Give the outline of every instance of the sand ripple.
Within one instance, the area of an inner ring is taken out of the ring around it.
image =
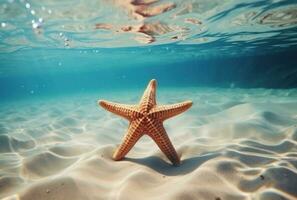
[[[141,199],[234,200],[260,200],[297,199],[297,104],[295,95],[286,95],[280,91],[246,90],[236,90],[238,91],[222,90],[173,91],[179,95],[168,94],[159,101],[164,103],[178,101],[180,97],[187,96],[194,100],[194,107],[188,112],[167,122],[165,126],[182,160],[181,167],[172,167],[150,138],[144,136],[130,152],[125,160],[118,162],[113,161],[111,157],[116,145],[121,142],[121,138],[127,126],[127,122],[111,115],[96,107],[95,100],[99,95],[91,95],[78,98],[62,98],[39,102],[23,102],[16,111],[8,104],[2,106],[3,116],[1,112],[0,137],[0,198],[29,200],[40,199],[69,199],[74,200],[87,199],[120,199],[124,200]]]

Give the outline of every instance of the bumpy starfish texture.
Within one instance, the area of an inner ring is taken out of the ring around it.
[[[145,134],[146,134],[152,138],[161,150],[167,157],[171,161],[173,165],[180,165],[180,160],[175,149],[170,140],[163,125],[163,121],[167,119],[177,115],[189,109],[192,105],[192,101],[187,101],[180,103],[169,105],[162,105],[160,106],[156,104],[156,80],[152,79],[149,83],[138,105],[128,105],[111,102],[103,100],[99,100],[98,103],[105,109],[130,121],[130,123],[127,131],[121,144],[113,154],[113,160],[122,160],[140,138]]]

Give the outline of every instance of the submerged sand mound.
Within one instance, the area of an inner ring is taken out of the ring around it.
[[[20,174],[24,177],[28,177],[31,179],[43,177],[52,175],[57,173],[65,169],[76,161],[75,157],[74,159],[62,157],[49,152],[43,152],[28,158],[23,159],[23,163],[21,171],[23,172]]]
[[[111,115],[96,107],[97,95],[86,95],[82,97],[60,98],[45,101],[25,102],[16,110],[12,109],[10,104],[2,105],[3,114],[0,126],[0,198],[9,199],[33,200],[68,199],[77,200],[120,199],[124,200],[141,199],[170,200],[174,199],[201,200],[262,200],[297,199],[297,108],[296,93],[286,91],[244,90],[201,90],[190,89],[168,92],[158,102],[165,103],[177,102],[185,96],[194,101],[194,107],[186,113],[165,123],[165,127],[182,161],[181,166],[174,168],[149,137],[143,137],[130,152],[125,160],[116,162],[111,159],[114,150],[120,142],[128,124],[126,121]],[[129,98],[123,94],[117,94],[118,99],[122,98],[128,103],[133,103],[134,97]]]
[[[33,140],[26,140],[24,141],[20,139],[17,139],[6,134],[2,134],[4,135],[0,135],[0,153],[3,153],[17,151],[24,151],[35,147],[35,144]]]

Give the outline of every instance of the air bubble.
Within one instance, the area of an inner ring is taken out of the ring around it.
[[[48,13],[51,14],[52,12],[51,8],[50,10],[49,8]]]
[[[58,66],[62,66],[62,63],[60,62],[59,61]]]
[[[235,87],[235,83],[231,82],[230,84],[230,88],[234,88]]]
[[[41,7],[42,11],[45,11],[47,9],[43,6]]]
[[[32,90],[31,89],[30,94],[34,94],[34,90]]]
[[[30,9],[31,5],[28,3],[26,3],[25,6],[27,9]]]
[[[63,33],[61,31],[59,34],[60,37],[63,37]]]
[[[35,20],[32,20],[32,28],[34,29],[38,29],[42,27],[42,23],[38,21],[37,23]]]
[[[2,22],[1,25],[2,28],[5,28],[6,27],[6,23],[4,22]]]
[[[36,15],[35,10],[32,10],[30,11],[32,15],[35,15],[35,13]]]

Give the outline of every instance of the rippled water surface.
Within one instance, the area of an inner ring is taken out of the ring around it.
[[[15,94],[22,94],[35,95],[41,92],[46,93],[54,91],[77,91],[107,87],[142,87],[150,78],[156,78],[168,86],[203,86],[288,88],[297,87],[297,75],[295,54],[297,54],[297,0],[249,0],[245,1],[233,0],[187,0],[183,1],[171,0],[96,0],[92,1],[72,0],[46,0],[42,1],[32,0],[0,0],[0,80],[1,96],[5,97]]]
[[[103,48],[141,46],[146,45],[175,44],[181,48],[192,51],[193,45],[200,48],[198,54],[216,51],[229,54],[234,53],[240,48],[240,53],[260,50],[278,50],[297,46],[296,34],[297,14],[297,0],[249,0],[245,1],[233,0],[189,0],[181,1],[173,0],[169,1],[147,0],[97,0],[91,1],[69,0],[60,1],[54,0],[39,1],[35,0],[1,0],[0,11],[1,32],[0,37],[1,41],[0,46],[0,52],[11,52],[23,49],[36,48]]]

